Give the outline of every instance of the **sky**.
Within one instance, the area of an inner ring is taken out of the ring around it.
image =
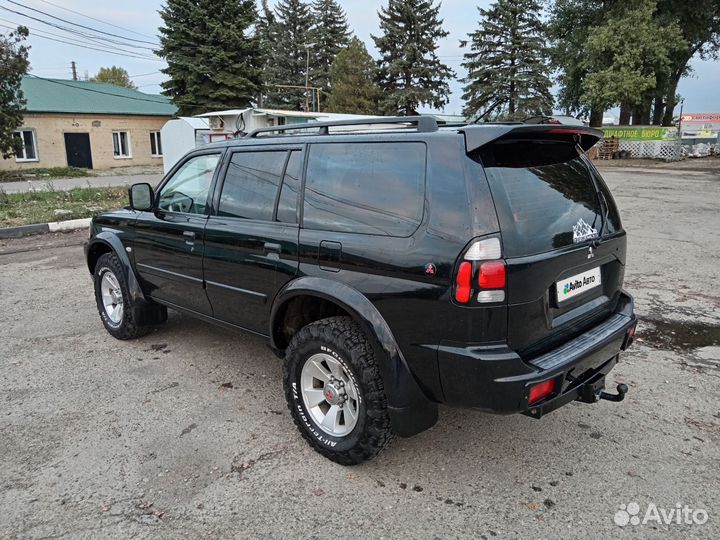
[[[51,21],[61,25],[66,24],[29,9],[33,8],[69,21],[138,40],[137,45],[153,47],[140,41],[156,42],[161,19],[158,12],[163,4],[163,0],[92,0],[0,0],[0,31],[8,31],[6,27],[22,23],[31,28],[30,46],[31,73],[42,77],[71,78],[71,61],[76,61],[79,76],[93,76],[101,66],[118,65],[125,68],[141,91],[149,93],[160,93],[159,83],[165,78],[159,71],[165,64],[160,59],[130,58],[124,53],[114,55],[89,49],[75,44],[63,44],[40,37],[33,29],[62,36],[65,32],[3,9],[7,8],[30,15],[46,22]],[[455,70],[457,77],[451,84],[452,97],[444,112],[448,114],[459,114],[462,109],[462,83],[458,80],[466,75],[461,65],[463,51],[458,43],[477,27],[479,17],[476,6],[488,7],[491,0],[443,0],[440,13],[449,36],[440,42],[438,53],[442,61]],[[692,64],[694,75],[681,81],[679,92],[685,99],[684,112],[720,112],[720,63],[693,59]],[[346,12],[352,31],[366,43],[371,54],[376,55],[371,35],[379,33],[377,12],[388,0],[339,0]],[[135,49],[141,56],[152,54],[149,50]]]

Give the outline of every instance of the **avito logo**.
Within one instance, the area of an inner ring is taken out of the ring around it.
[[[577,290],[583,287],[594,284],[596,280],[596,276],[586,276],[581,279],[577,279],[573,281],[566,283],[563,290],[564,295],[566,295],[573,291]]]

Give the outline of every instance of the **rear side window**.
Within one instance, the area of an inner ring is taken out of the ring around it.
[[[588,231],[583,223],[599,232],[603,217],[603,212],[594,177],[595,172],[584,156],[580,156],[572,144],[548,141],[507,141],[493,144],[480,150],[474,157],[481,160],[485,170],[499,217],[506,257],[525,256],[549,251],[575,244],[574,227]],[[598,186],[608,204],[609,213],[604,235],[611,234],[620,229],[620,222],[614,202],[601,179],[597,179]]]
[[[287,151],[269,151],[265,152],[238,152],[233,155],[228,167],[221,195],[218,212],[218,216],[271,221],[272,219],[275,202],[287,156]]]
[[[297,204],[303,165],[302,153],[299,151],[292,151],[287,166],[282,186],[278,204],[277,217],[277,221],[284,223],[297,224]]]
[[[424,200],[426,149],[424,143],[362,143],[314,144],[310,148],[304,199],[303,226],[310,229],[403,237],[410,236],[417,228],[422,220]]]

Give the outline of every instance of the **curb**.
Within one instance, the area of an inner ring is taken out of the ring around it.
[[[53,222],[6,228],[0,228],[0,239],[19,238],[27,236],[51,233],[52,232],[65,232],[89,227],[92,218],[79,219],[57,222]]]

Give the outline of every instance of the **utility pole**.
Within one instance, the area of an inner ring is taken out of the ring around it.
[[[684,102],[685,98],[683,97],[680,101],[680,111],[678,119],[677,134],[677,139],[676,146],[677,154],[676,158],[681,160],[682,154],[682,123],[684,107]]]
[[[72,74],[72,79],[73,81],[77,81],[78,80],[77,73],[77,69],[76,62],[74,61],[71,62]]]
[[[310,112],[309,79],[309,52],[310,48],[314,46],[314,42],[309,44],[305,44],[306,54],[306,60],[305,95],[305,112]]]

